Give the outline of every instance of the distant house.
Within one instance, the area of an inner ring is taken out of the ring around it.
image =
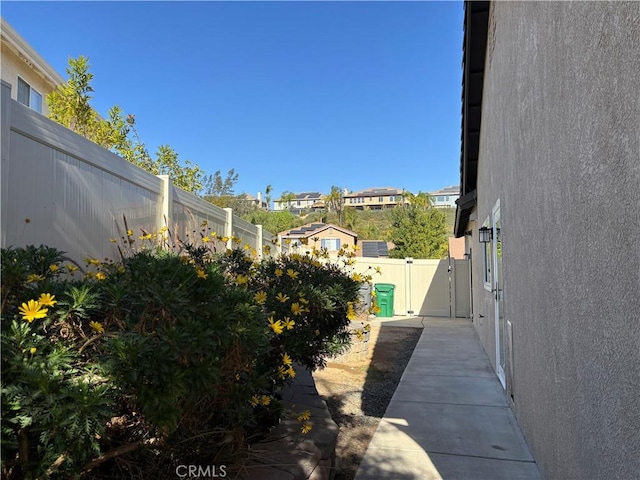
[[[65,81],[2,17],[0,24],[1,49],[0,54],[1,63],[0,67],[1,79],[11,85],[11,98],[44,115],[48,115],[48,108],[45,101],[46,95],[52,92]]]
[[[311,209],[315,210],[324,208],[324,197],[326,196],[319,192],[304,192],[300,193],[296,193],[294,197],[290,201],[274,200],[274,211],[287,210],[293,210],[291,209],[300,210]]]
[[[437,208],[456,208],[456,201],[460,195],[460,190],[459,186],[451,186],[429,193],[432,200],[432,205]]]
[[[345,247],[352,247],[357,245],[357,233],[333,224],[316,223],[312,223],[280,233],[282,237],[283,241],[289,241],[292,247],[296,247],[302,250],[323,249],[327,249],[330,253],[334,253]]]
[[[243,199],[250,203],[254,205],[259,209],[266,210],[268,210],[268,206],[267,202],[262,199],[262,195],[261,192],[257,192],[257,197],[255,197],[249,194],[243,194],[239,196],[243,198]]]
[[[359,210],[367,208],[373,210],[394,207],[400,203],[406,202],[403,196],[404,190],[390,187],[382,187],[380,188],[372,188],[355,192],[351,192],[345,191],[344,196],[344,205],[353,207]]]
[[[455,235],[466,240],[466,254],[472,259],[472,322],[504,389],[506,403],[512,407],[544,479],[640,479],[640,246],[640,2],[465,2],[462,97],[461,197],[457,200]]]

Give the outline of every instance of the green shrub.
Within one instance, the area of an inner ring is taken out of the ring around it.
[[[341,267],[324,261],[320,252],[303,256],[295,254],[257,260],[251,249],[235,249],[216,254],[210,244],[182,245],[177,250],[157,247],[134,248],[133,233],[127,230],[127,252],[118,263],[85,259],[86,267],[63,262],[63,253],[44,246],[2,250],[2,470],[4,478],[73,477],[83,472],[83,478],[124,478],[110,459],[125,456],[143,472],[153,464],[169,466],[187,462],[238,461],[248,443],[260,438],[286,414],[279,399],[278,390],[295,376],[294,361],[308,368],[323,367],[326,357],[349,343],[348,324],[353,315],[361,279],[347,274]],[[307,414],[301,416],[303,434],[313,425]]]

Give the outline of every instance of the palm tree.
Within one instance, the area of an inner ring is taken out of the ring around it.
[[[267,211],[271,210],[270,209],[271,197],[273,186],[270,184],[266,186],[265,191],[265,198],[267,205]]]

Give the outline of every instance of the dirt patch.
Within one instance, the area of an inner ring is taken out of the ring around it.
[[[336,471],[335,480],[349,480],[353,479],[373,435],[399,382],[401,377],[422,332],[422,328],[378,326],[372,326],[368,355],[364,361],[341,363],[328,362],[327,367],[313,374],[318,392],[326,401],[333,418],[340,428],[336,449]]]

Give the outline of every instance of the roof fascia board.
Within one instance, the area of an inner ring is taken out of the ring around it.
[[[63,77],[54,70],[52,66],[41,57],[2,17],[0,23],[2,35],[7,41],[7,45],[23,57],[50,82],[56,87],[61,84],[65,83]]]

